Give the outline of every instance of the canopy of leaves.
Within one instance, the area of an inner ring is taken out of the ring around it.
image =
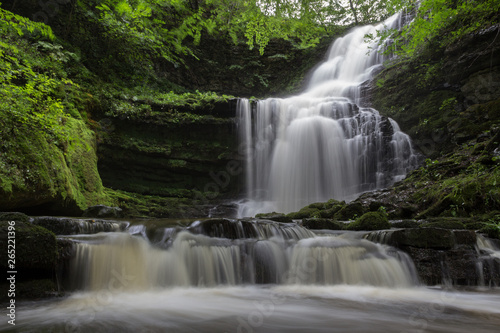
[[[408,12],[414,11],[414,19],[399,32],[389,30],[381,33],[382,37],[381,42],[385,42],[389,39],[393,42],[389,51],[399,55],[408,57],[414,55],[434,43],[440,47],[445,47],[478,30],[487,28],[500,22],[500,0],[480,0],[476,1],[464,0],[423,0],[418,3],[411,1],[408,2]]]

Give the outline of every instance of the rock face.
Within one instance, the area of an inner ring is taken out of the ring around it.
[[[5,250],[0,253],[0,267],[4,272],[12,270],[17,271],[16,278],[16,297],[22,298],[27,297],[38,297],[47,296],[47,292],[53,292],[57,291],[57,287],[53,279],[58,259],[58,247],[55,235],[45,228],[31,224],[27,216],[19,213],[14,214],[10,213],[0,215],[0,247]],[[14,268],[6,266],[9,264],[7,253],[8,244],[13,244],[9,242],[9,232],[15,233],[15,253]],[[4,293],[0,298],[6,297],[8,293]],[[2,289],[5,282],[1,280]]]
[[[394,66],[385,69],[377,75],[367,92],[367,98],[380,113],[396,120],[403,131],[409,134],[417,147],[428,157],[434,158],[455,149],[457,143],[461,144],[498,126],[500,115],[499,101],[500,97],[500,57],[495,56],[500,50],[500,39],[496,36],[500,25],[496,25],[474,34],[447,48],[436,48],[425,50],[414,60],[397,62]]]
[[[19,150],[11,153],[7,158],[5,169],[7,181],[0,182],[0,211],[10,211],[15,210],[27,212],[33,214],[61,214],[79,216],[88,206],[104,201],[105,197],[104,190],[97,168],[97,157],[95,151],[96,141],[94,132],[87,128],[83,121],[67,117],[64,127],[71,139],[71,140],[63,144],[48,141],[44,138],[35,135],[18,138],[22,143]],[[9,160],[10,158],[20,157],[25,165],[10,165]]]
[[[236,100],[187,110],[181,113],[164,105],[152,106],[152,113],[142,115],[131,119],[121,116],[104,116],[99,120],[100,126],[97,151],[99,159],[98,168],[105,187],[147,195],[192,199],[192,204],[206,204],[217,199],[237,194],[242,170],[235,130],[235,116]]]
[[[129,223],[123,222],[104,220],[78,219],[54,217],[44,216],[46,217],[37,217],[33,218],[33,225],[41,226],[57,235],[95,234],[101,232],[106,232],[123,231]]]

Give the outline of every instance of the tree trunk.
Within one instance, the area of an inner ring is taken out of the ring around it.
[[[355,24],[358,25],[357,13],[352,0],[349,0],[350,7],[354,16]]]

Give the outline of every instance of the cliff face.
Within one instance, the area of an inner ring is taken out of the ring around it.
[[[383,70],[373,81],[369,93],[373,105],[383,114],[396,120],[402,129],[411,136],[416,148],[427,157],[425,165],[409,174],[406,179],[389,189],[363,195],[357,201],[365,205],[376,202],[385,206],[394,218],[464,217],[498,224],[500,220],[500,194],[498,184],[500,180],[500,63],[500,50],[500,26],[496,25],[466,38],[446,49],[437,48],[423,52],[417,59],[397,62]]]
[[[79,215],[90,205],[94,205],[98,203],[107,203],[102,183],[97,168],[97,157],[95,151],[95,133],[88,129],[83,121],[67,118],[64,126],[71,140],[63,143],[51,142],[33,132],[18,133],[18,137],[5,136],[2,145],[2,155],[0,161],[3,166],[0,176],[0,210],[5,211],[19,210],[36,214],[54,214]]]
[[[434,158],[452,151],[464,143],[479,136],[490,137],[497,131],[500,117],[500,56],[500,38],[498,34],[500,26],[496,25],[472,35],[447,48],[434,48],[425,50],[419,57],[410,61],[396,61],[394,65],[390,65],[375,78],[370,92],[372,105],[383,114],[391,117],[398,122],[401,128],[411,136],[416,146],[428,157]]]
[[[107,187],[141,194],[204,200],[234,196],[238,193],[239,181],[242,170],[238,149],[235,118],[236,101],[232,100],[211,105],[206,105],[171,116],[178,111],[158,106],[154,107],[151,114],[138,116],[132,120],[121,117],[105,117],[99,120],[98,143],[97,153],[99,158],[98,169],[104,184]]]

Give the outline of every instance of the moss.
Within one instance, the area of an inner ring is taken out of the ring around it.
[[[97,158],[95,152],[95,136],[85,125],[81,120],[69,118],[65,120],[66,142],[50,142],[35,133],[24,133],[22,137],[11,139],[10,144],[15,147],[8,155],[1,154],[0,163],[8,166],[0,171],[0,191],[1,195],[0,207],[5,210],[26,210],[32,213],[80,214],[87,206],[106,202],[104,190],[97,168]],[[10,182],[3,181],[3,177],[10,178]]]
[[[441,219],[436,219],[421,224],[420,227],[425,228],[434,228],[453,229],[466,229],[466,226],[459,220],[452,218],[445,219],[443,218]]]
[[[16,250],[16,270],[53,270],[57,259],[57,247],[55,235],[47,229],[24,222],[16,221],[14,225],[15,230]],[[0,221],[0,228],[2,237],[0,237],[0,247],[7,249],[7,238],[10,224],[6,221]],[[0,253],[1,265],[7,265],[7,251]]]
[[[357,202],[353,202],[344,206],[339,210],[335,213],[334,218],[337,220],[349,220],[354,219],[361,216],[365,211],[361,203]]]
[[[387,215],[380,212],[369,212],[364,214],[353,222],[349,223],[347,226],[347,230],[379,230],[390,229],[391,225],[388,220]]]
[[[184,198],[166,197],[151,195],[146,195],[118,190],[106,189],[106,192],[110,199],[112,205],[121,208],[125,217],[151,217],[164,218],[168,217],[181,218],[198,218],[208,216],[209,210],[213,206],[207,206],[203,196],[201,193],[195,198]]]
[[[286,215],[288,217],[292,219],[301,219],[305,218],[314,217],[320,214],[320,210],[317,208],[313,208],[306,206],[297,212],[293,212]]]
[[[497,224],[488,224],[486,225],[480,229],[480,232],[486,234],[489,238],[500,239],[500,226]]]
[[[420,226],[420,222],[419,222],[415,220],[404,220],[400,221],[394,222],[392,224],[392,227],[397,228],[416,228]]]
[[[288,222],[292,222],[292,218],[291,218],[284,214],[280,213],[273,212],[271,213],[261,213],[256,215],[255,217],[259,219],[265,219],[274,221],[279,222],[283,222],[287,223]]]
[[[25,214],[17,212],[0,212],[0,221],[12,221],[28,223],[30,221],[30,217]]]

